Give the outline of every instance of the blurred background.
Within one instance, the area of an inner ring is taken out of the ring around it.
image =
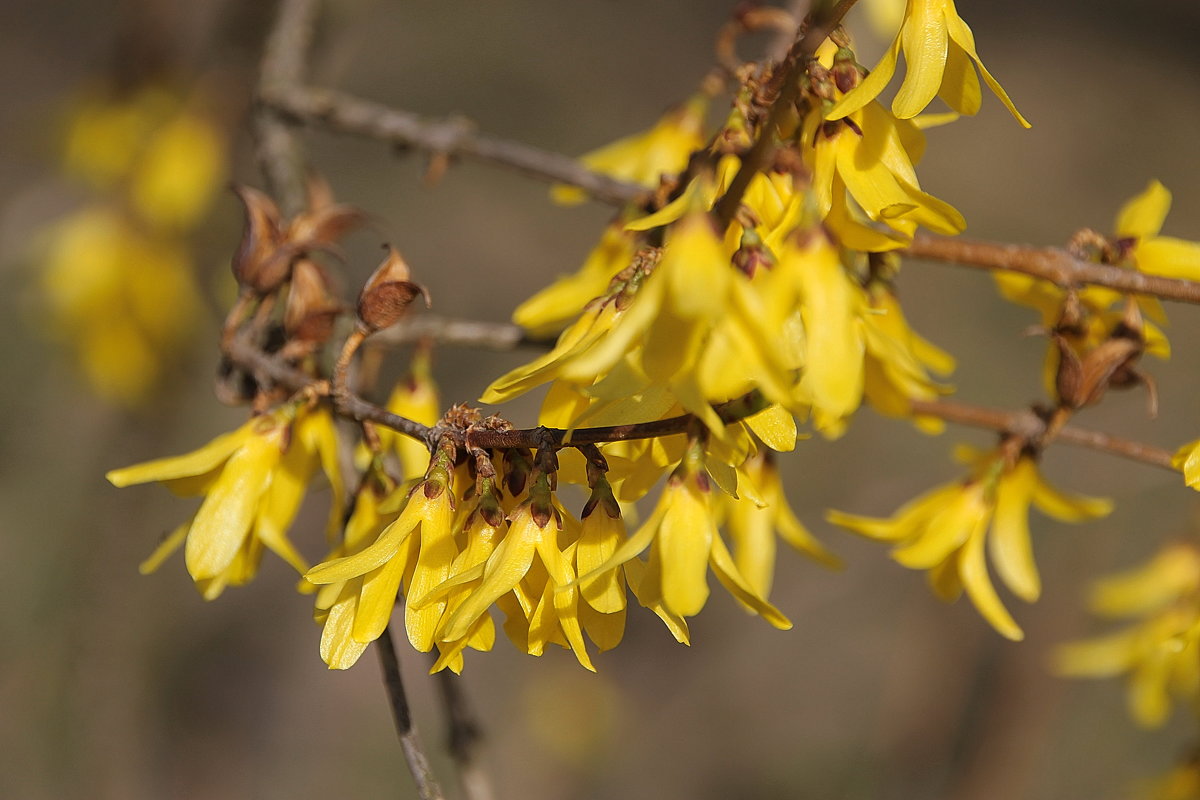
[[[176,557],[148,578],[136,566],[193,507],[155,486],[113,490],[102,477],[108,468],[192,449],[245,418],[212,398],[216,327],[233,288],[226,274],[242,221],[233,195],[223,190],[187,220],[164,223],[189,255],[201,299],[156,393],[143,405],[98,397],[64,343],[48,287],[55,227],[94,206],[104,192],[65,162],[71,123],[109,81],[135,85],[153,73],[215,122],[214,186],[233,180],[259,186],[244,114],[272,4],[228,0],[6,1],[0,26],[0,304],[1,344],[9,376],[0,387],[0,550],[9,609],[0,619],[0,796],[8,798],[244,798],[412,796],[373,656],[344,673],[324,669],[309,598],[294,593],[295,574],[268,558],[257,581],[205,604]],[[823,523],[826,507],[880,515],[960,471],[947,457],[956,440],[988,446],[990,435],[956,429],[932,438],[864,410],[841,442],[807,441],[782,461],[793,507],[848,566],[834,574],[782,549],[773,601],[797,623],[787,634],[747,616],[719,591],[693,625],[693,646],[679,647],[650,613],[631,614],[625,642],[587,674],[563,650],[530,659],[500,641],[492,654],[468,654],[464,681],[485,726],[484,760],[501,798],[1015,798],[1126,797],[1138,780],[1170,768],[1196,733],[1183,712],[1161,731],[1139,732],[1125,714],[1123,685],[1061,682],[1045,669],[1053,644],[1100,630],[1081,609],[1089,579],[1139,562],[1169,538],[1195,535],[1198,505],[1176,475],[1062,447],[1047,454],[1046,474],[1061,487],[1114,497],[1117,511],[1101,522],[1073,527],[1035,518],[1035,548],[1047,589],[1035,608],[1007,598],[1028,638],[1018,646],[1000,639],[965,601],[946,607],[881,548]],[[978,117],[930,132],[922,186],[962,210],[975,237],[1056,245],[1084,225],[1107,231],[1119,206],[1157,177],[1175,193],[1164,233],[1200,240],[1200,50],[1200,7],[1188,0],[1020,0],[998,4],[961,0],[985,61],[1035,127],[1023,132],[990,95]],[[336,0],[325,4],[311,71],[313,81],[428,115],[463,113],[488,132],[573,155],[651,125],[665,108],[687,96],[711,64],[713,36],[732,6],[715,0],[469,3]],[[543,186],[495,167],[456,165],[435,188],[422,186],[423,161],[372,143],[311,132],[304,143],[339,197],[376,215],[378,229],[350,237],[345,280],[350,292],[377,263],[383,239],[399,246],[441,313],[502,321],[520,299],[580,264],[610,213],[602,206],[553,207]],[[1043,340],[1021,335],[1033,314],[1001,303],[983,273],[911,263],[899,281],[912,326],[960,358],[954,381],[963,400],[1014,409],[1039,399]],[[1200,435],[1200,313],[1171,306],[1172,361],[1146,363],[1160,383],[1162,417],[1150,422],[1140,393],[1116,394],[1080,421],[1171,448]],[[436,369],[446,401],[468,400],[529,355],[442,351]],[[445,784],[453,784],[425,656],[401,650],[416,718]],[[321,555],[322,495],[302,517],[297,536],[311,559]],[[862,29],[859,57],[870,65],[884,44]],[[536,399],[507,409],[516,424],[532,422]],[[87,279],[64,268],[59,285]]]

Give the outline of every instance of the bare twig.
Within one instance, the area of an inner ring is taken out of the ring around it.
[[[933,416],[958,424],[1016,434],[1035,441],[1046,431],[1046,422],[1031,410],[1013,411],[998,410],[951,401],[915,401],[911,402],[913,412],[919,415]],[[1114,436],[1103,432],[1068,425],[1058,429],[1055,435],[1057,441],[1091,449],[1174,471],[1171,463],[1173,455],[1170,451],[1139,442]]]
[[[448,724],[448,749],[457,767],[459,779],[466,800],[493,800],[494,793],[487,775],[480,767],[477,760],[477,748],[482,738],[482,732],[461,685],[462,678],[447,670],[442,670],[437,675],[440,696]]]
[[[803,35],[799,36],[784,60],[787,70],[777,97],[772,103],[768,115],[751,150],[742,160],[741,166],[725,193],[713,209],[723,228],[727,228],[737,214],[742,199],[754,176],[765,169],[773,157],[776,146],[777,129],[794,104],[799,88],[800,77],[808,67],[808,63],[822,43],[839,24],[856,0],[841,0],[830,11],[818,18],[812,13],[807,19],[808,26]]]
[[[405,759],[416,783],[419,800],[445,800],[441,788],[433,774],[411,716],[404,688],[397,655],[389,627],[385,628],[376,645],[396,727]]]
[[[265,96],[288,86],[298,85],[304,80],[304,68],[308,55],[317,8],[317,0],[281,0],[275,23],[266,42],[257,92],[258,104],[253,121],[256,144],[256,154],[270,190],[285,214],[290,216],[300,211],[304,204],[303,160],[298,142],[286,122],[261,99]]]
[[[539,347],[553,344],[553,340],[536,339],[528,337],[522,328],[511,323],[500,323],[447,317],[424,313],[405,320],[389,329],[379,332],[370,339],[370,343],[392,346],[429,339],[441,345],[458,346],[484,350],[507,351],[524,346]]]
[[[531,177],[579,187],[597,200],[617,205],[632,201],[646,192],[641,186],[617,180],[589,170],[573,158],[535,148],[521,143],[477,133],[470,122],[462,118],[432,119],[332,90],[309,87],[275,85],[265,90],[262,99],[272,109],[299,122],[314,123],[335,131],[420,149],[436,156],[458,156],[507,166]]]
[[[1064,288],[1074,288],[1089,285],[1103,286],[1117,290],[1153,296],[1161,299],[1200,304],[1200,283],[1156,276],[1114,266],[1098,264],[1078,259],[1058,248],[1042,248],[919,234],[905,252],[912,257],[984,269],[1013,271],[1044,279]]]

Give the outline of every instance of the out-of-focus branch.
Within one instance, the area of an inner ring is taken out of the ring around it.
[[[911,403],[913,412],[919,415],[934,416],[954,423],[1018,435],[1036,442],[1047,430],[1047,422],[1031,410],[1008,411],[971,405],[953,401],[915,401]],[[1066,425],[1056,430],[1055,440],[1175,471],[1171,463],[1173,455],[1170,451],[1139,442],[1114,436],[1103,432]]]
[[[445,800],[441,788],[433,773],[412,719],[404,688],[398,660],[390,630],[386,628],[376,643],[395,724],[405,759],[416,784],[419,800]]]
[[[482,737],[480,726],[462,688],[462,678],[447,670],[441,670],[437,676],[440,696],[448,726],[447,736],[449,752],[457,767],[459,779],[466,800],[493,800],[494,794],[486,773],[480,768],[477,757],[477,749]]]
[[[305,199],[303,160],[299,144],[290,127],[263,99],[268,94],[301,84],[310,48],[317,9],[317,0],[280,0],[276,20],[266,40],[257,90],[257,108],[252,119],[256,143],[256,155],[270,191],[286,215],[294,215],[303,208]]]
[[[1006,270],[1026,274],[1049,281],[1063,288],[1076,288],[1088,285],[1104,286],[1115,290],[1154,296],[1161,299],[1200,304],[1200,283],[1151,275],[1114,266],[1098,264],[1075,258],[1065,250],[988,242],[923,234],[916,236],[905,252],[912,257],[984,269]]]
[[[507,351],[524,346],[539,347],[553,344],[553,340],[536,339],[528,337],[522,328],[511,323],[498,323],[448,317],[426,313],[406,320],[371,337],[370,343],[392,346],[429,339],[439,344],[485,350]]]
[[[572,158],[509,140],[478,133],[471,122],[463,118],[433,119],[332,90],[292,85],[275,85],[264,89],[262,100],[271,109],[296,121],[325,127],[335,131],[422,150],[434,156],[468,158],[509,167],[534,178],[579,187],[599,201],[621,206],[645,193],[643,187],[591,171]]]

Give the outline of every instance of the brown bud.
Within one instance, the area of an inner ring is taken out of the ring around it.
[[[397,251],[389,245],[388,255],[367,282],[358,298],[357,315],[368,331],[373,332],[387,328],[399,321],[404,315],[408,307],[418,295],[422,296],[427,307],[431,304],[428,292],[424,287],[409,280],[410,271],[406,263]]]

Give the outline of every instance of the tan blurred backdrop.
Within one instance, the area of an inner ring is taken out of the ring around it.
[[[165,50],[185,75],[204,73],[219,83],[236,142],[231,179],[260,185],[241,118],[270,5],[231,0],[55,3],[7,0],[0,14],[0,268],[4,366],[0,431],[0,552],[5,600],[0,622],[0,798],[275,798],[412,796],[373,658],[342,674],[323,668],[308,598],[295,595],[288,567],[268,559],[257,582],[206,605],[176,559],[148,578],[135,566],[192,507],[154,486],[115,491],[102,478],[111,467],[194,448],[242,418],[211,398],[215,340],[202,338],[155,409],[137,416],[95,402],[63,354],[40,338],[32,232],[82,202],[79,189],[56,173],[61,120],[72,93],[111,69],[130,15],[153,14]],[[1088,577],[1134,563],[1163,540],[1195,529],[1197,505],[1173,475],[1061,448],[1047,456],[1048,475],[1064,487],[1114,496],[1116,513],[1087,527],[1034,522],[1047,593],[1036,606],[1013,608],[1029,637],[1019,646],[1000,640],[966,603],[945,607],[881,549],[822,523],[825,507],[880,514],[957,472],[947,455],[955,440],[987,444],[987,435],[955,430],[933,439],[864,411],[842,442],[805,441],[784,463],[791,499],[803,518],[849,565],[835,575],[782,550],[774,600],[797,624],[786,634],[744,614],[719,592],[694,624],[693,647],[678,647],[650,614],[631,614],[625,642],[588,675],[563,651],[532,659],[499,642],[494,653],[468,655],[464,684],[480,708],[487,738],[483,756],[502,798],[1117,798],[1133,780],[1169,767],[1196,726],[1181,717],[1161,732],[1137,732],[1126,716],[1119,684],[1071,685],[1048,676],[1044,666],[1053,643],[1091,631],[1079,602]],[[977,237],[1056,245],[1082,225],[1106,229],[1121,203],[1158,177],[1176,194],[1166,233],[1200,239],[1200,7],[1189,0],[959,2],[988,64],[1035,127],[1023,133],[991,96],[979,117],[933,131],[921,174],[925,188],[957,205]],[[732,5],[712,0],[475,3],[344,0],[327,3],[312,69],[315,81],[426,114],[465,113],[483,130],[570,154],[645,127],[689,92],[711,62],[711,39]],[[603,207],[552,207],[543,186],[488,166],[457,165],[435,189],[421,187],[422,161],[376,144],[317,134],[306,137],[313,160],[342,198],[376,214],[381,227],[349,242],[348,287],[374,267],[383,238],[399,246],[442,312],[503,321],[515,303],[582,260],[608,213]],[[914,326],[961,359],[955,382],[965,400],[1015,408],[1038,398],[1042,341],[1020,335],[1033,316],[1001,305],[984,274],[913,263],[899,284]],[[1142,396],[1117,395],[1086,421],[1169,447],[1200,435],[1200,313],[1172,307],[1173,361],[1149,365],[1160,379],[1163,418],[1147,422]],[[525,357],[444,351],[437,372],[447,400],[473,400],[491,379]],[[217,297],[241,221],[232,195],[223,195],[201,234],[202,285]],[[451,783],[424,656],[401,651],[417,717],[446,783]],[[307,555],[320,556],[320,502],[300,522]],[[533,420],[532,403],[511,410],[518,425]],[[864,34],[863,53],[881,48]]]

